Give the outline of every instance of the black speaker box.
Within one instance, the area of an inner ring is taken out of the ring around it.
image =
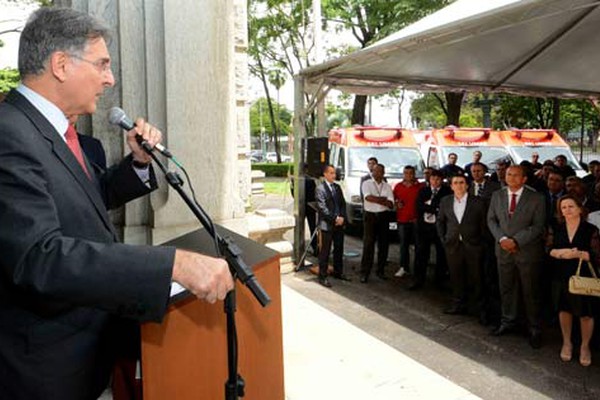
[[[305,143],[306,147],[306,156],[307,170],[306,174],[315,178],[322,176],[322,172],[325,165],[329,163],[328,137],[316,137],[314,138],[307,138]]]

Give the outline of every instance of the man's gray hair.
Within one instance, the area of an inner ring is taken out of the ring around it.
[[[84,13],[68,8],[42,7],[32,14],[23,30],[20,38],[18,68],[22,78],[32,75],[40,75],[44,70],[51,54],[57,51],[62,51],[76,55],[81,56],[84,51],[89,40],[101,38],[108,42],[110,38],[110,32],[108,27],[94,17]]]

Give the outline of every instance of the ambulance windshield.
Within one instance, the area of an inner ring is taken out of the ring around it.
[[[350,176],[362,176],[368,173],[367,160],[372,157],[376,157],[379,163],[385,165],[385,176],[391,178],[403,178],[403,168],[408,165],[415,167],[417,177],[423,177],[424,162],[418,150],[412,148],[390,147],[359,147],[348,149],[348,163]]]

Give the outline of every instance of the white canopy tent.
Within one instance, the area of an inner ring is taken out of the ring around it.
[[[447,7],[366,48],[346,56],[304,69],[295,78],[295,159],[301,163],[301,138],[306,137],[304,120],[332,88],[354,94],[374,94],[388,92],[399,87],[412,90],[445,91],[461,90],[485,92],[498,91],[529,95],[575,98],[600,98],[600,74],[596,71],[600,62],[600,0],[459,0]],[[295,238],[300,247],[303,242],[304,229],[298,223]],[[303,221],[303,212],[298,206],[302,196],[297,196],[296,211],[297,221]],[[305,93],[309,100],[305,106]]]

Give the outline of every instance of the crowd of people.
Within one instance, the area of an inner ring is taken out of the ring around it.
[[[482,325],[492,325],[490,335],[501,336],[525,329],[530,346],[536,349],[542,346],[542,325],[560,325],[563,341],[559,358],[570,362],[577,344],[580,365],[591,365],[590,343],[594,328],[594,317],[599,311],[594,297],[571,294],[568,289],[568,280],[582,263],[591,266],[581,268],[581,276],[591,276],[591,270],[600,267],[600,161],[589,162],[589,174],[583,178],[577,177],[563,155],[540,163],[535,152],[531,160],[514,165],[508,160],[498,162],[492,174],[481,161],[482,153],[476,151],[472,162],[462,167],[458,166],[456,154],[450,154],[448,164],[439,169],[425,168],[424,181],[417,180],[414,166],[405,166],[403,179],[393,187],[385,180],[385,167],[374,158],[368,160],[369,173],[361,181],[361,195],[363,203],[363,250],[359,273],[361,283],[368,284],[374,264],[376,278],[387,280],[384,268],[387,262],[390,237],[390,222],[395,223],[399,241],[399,267],[394,277],[411,279],[407,289],[413,291],[422,289],[427,281],[431,247],[435,246],[434,285],[441,290],[450,284],[451,295],[444,314],[473,314]],[[319,251],[319,284],[332,287],[326,275],[331,242],[334,242],[334,278],[348,280],[343,265],[343,229],[346,219],[346,207],[341,189],[335,182],[335,168],[329,164],[325,169],[325,181],[317,186],[317,216],[322,232]],[[414,260],[410,260],[410,245],[415,247]],[[573,317],[579,320],[579,326],[573,327]],[[572,332],[579,332],[574,341]]]

